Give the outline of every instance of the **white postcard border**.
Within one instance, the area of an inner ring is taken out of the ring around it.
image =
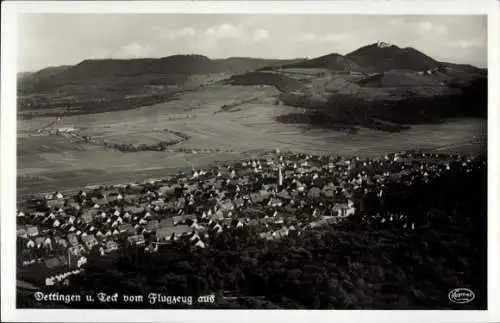
[[[309,1],[237,1],[233,2],[221,1],[174,1],[164,2],[140,1],[74,2],[70,1],[38,2],[16,2],[2,2],[2,39],[1,58],[2,62],[1,89],[1,187],[0,193],[1,219],[1,299],[2,321],[33,322],[76,322],[80,321],[103,322],[133,322],[137,321],[160,322],[223,322],[267,320],[274,322],[285,321],[343,322],[347,321],[370,322],[420,322],[424,321],[443,322],[489,322],[500,321],[499,308],[500,277],[499,260],[500,232],[499,209],[500,159],[498,147],[500,124],[499,72],[500,6],[498,1]],[[264,311],[244,310],[231,311],[227,310],[62,310],[15,309],[15,242],[16,160],[16,25],[16,14],[21,12],[54,13],[261,13],[315,13],[356,14],[444,14],[448,15],[467,14],[488,14],[488,70],[489,94],[488,129],[488,311],[324,311],[268,310]]]

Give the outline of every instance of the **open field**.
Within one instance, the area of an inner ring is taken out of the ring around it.
[[[30,136],[30,131],[49,125],[53,118],[38,118],[18,121],[18,193],[20,198],[33,193],[61,190],[76,189],[86,185],[129,182],[164,176],[180,169],[190,169],[192,165],[201,167],[219,161],[229,161],[248,157],[248,153],[278,148],[284,151],[299,151],[319,154],[376,156],[384,153],[412,149],[441,149],[452,152],[477,153],[485,148],[486,134],[486,121],[481,119],[456,119],[443,124],[417,125],[407,131],[392,133],[360,128],[358,134],[348,134],[327,129],[309,128],[303,125],[278,123],[275,119],[279,115],[296,112],[301,109],[271,104],[278,93],[273,87],[249,86],[213,86],[194,93],[187,93],[178,100],[139,109],[64,117],[58,127],[72,126],[78,129],[79,135],[88,135],[111,139],[116,142],[138,142],[150,144],[175,137],[172,133],[165,132],[166,129],[188,135],[189,139],[173,146],[171,151],[149,151],[124,153],[57,135],[44,135]],[[188,149],[211,149],[193,154],[182,151]],[[233,105],[232,112],[220,111],[224,105]]]

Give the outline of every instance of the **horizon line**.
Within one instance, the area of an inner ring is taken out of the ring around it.
[[[413,49],[441,63],[449,63],[463,65],[469,65],[476,68],[483,69],[488,69],[487,64],[485,67],[469,63],[463,63],[435,59],[435,58],[424,53],[412,46],[401,47],[390,41],[386,41],[378,39],[377,41],[368,43],[368,44],[359,46],[359,47],[344,54],[340,54],[339,52],[331,52],[317,56],[311,57],[302,57],[280,58],[272,57],[250,56],[238,56],[216,57],[211,57],[207,55],[199,53],[180,53],[163,56],[157,56],[121,58],[106,57],[98,58],[85,58],[75,63],[52,65],[47,66],[34,70],[16,71],[16,74],[25,73],[35,73],[48,68],[53,68],[65,66],[69,67],[78,65],[86,61],[93,61],[108,60],[119,61],[138,60],[159,59],[163,59],[175,56],[202,56],[211,60],[224,60],[237,58],[269,60],[309,60],[336,54],[341,56],[345,56],[360,49],[371,46],[377,45],[381,43],[386,43],[391,47],[395,47],[401,49]]]
[[[211,57],[206,55],[193,53],[187,54],[174,54],[166,56],[154,57],[153,56],[147,57],[116,58],[109,57],[95,58],[91,58],[83,59],[75,63],[64,64],[56,65],[51,65],[40,68],[36,70],[24,70],[16,71],[16,74],[27,73],[36,73],[45,69],[61,67],[65,66],[70,67],[78,65],[86,61],[120,61],[143,60],[156,60],[163,59],[176,56],[202,56],[212,60],[242,59],[280,60],[309,60],[333,54],[337,54],[342,56],[346,56],[347,54],[343,55],[335,52],[331,52],[320,56],[310,57],[279,58],[273,57],[247,56],[238,56],[216,57]],[[475,65],[475,64],[460,62],[437,60],[437,62],[442,63],[448,63],[462,65],[469,65],[476,68],[481,69],[488,69],[488,66]]]

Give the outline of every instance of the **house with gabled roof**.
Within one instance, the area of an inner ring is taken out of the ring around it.
[[[148,211],[144,214],[143,219],[147,220],[151,220],[153,216],[152,215],[149,211]]]
[[[114,202],[118,200],[118,198],[119,192],[115,191],[111,191],[113,192],[108,192],[107,197],[108,198],[106,198],[108,202]]]
[[[146,225],[146,230],[150,231],[155,230],[159,228],[159,221],[157,220],[153,220],[149,221]]]
[[[32,213],[31,212],[31,216],[35,218],[41,218],[45,217],[46,213],[45,215],[45,212],[36,211]]]
[[[85,252],[85,248],[82,245],[78,244],[68,249],[68,255],[70,262],[70,266],[72,267],[76,267],[76,263],[79,257]]]
[[[156,233],[156,237],[157,237],[159,241],[170,240],[173,238],[176,240],[180,237],[188,233],[192,230],[189,226],[184,225],[181,225],[177,226],[161,227],[157,229]]]
[[[225,218],[219,221],[219,224],[220,222],[223,226],[227,228],[227,227],[231,227],[231,224],[233,220],[232,218]]]
[[[19,228],[17,228],[17,232],[16,233],[17,237],[26,238],[28,238],[28,234],[26,229],[23,227]]]
[[[233,200],[233,204],[235,208],[243,207],[245,203],[244,199],[242,198],[236,198]]]
[[[55,244],[58,245],[63,248],[67,248],[68,246],[68,241],[65,239],[58,236],[55,236],[54,239]]]
[[[281,191],[277,193],[277,197],[279,197],[281,199],[290,200],[291,198],[291,197],[288,191],[286,190],[281,190]]]
[[[196,221],[197,219],[197,218],[196,214],[192,213],[187,213],[189,214],[184,214],[184,221],[190,220],[192,221]]]
[[[186,203],[187,202],[183,199],[180,199],[176,200],[174,207],[175,208],[179,209],[183,209],[185,207]]]
[[[216,210],[218,211],[214,212],[210,215],[209,216],[210,219],[215,220],[222,220],[224,219],[224,215],[222,211],[220,210]]]
[[[68,241],[71,246],[75,246],[79,244],[78,238],[77,234],[72,232],[67,234],[67,239]]]
[[[212,228],[212,230],[218,233],[221,233],[223,230],[223,228],[220,223],[216,223]]]
[[[308,192],[308,197],[313,198],[318,198],[320,196],[321,192],[321,191],[318,187],[314,186],[315,187],[311,187]]]
[[[171,217],[166,217],[168,218],[161,219],[159,223],[159,227],[173,226],[174,225],[173,220]]]
[[[152,206],[156,206],[163,207],[165,204],[165,202],[163,198],[159,198],[161,199],[153,200],[151,203]]]
[[[80,210],[81,208],[80,204],[77,202],[71,201],[70,203],[69,201],[67,207],[70,209],[76,210]]]
[[[206,245],[201,239],[197,239],[191,242],[195,244],[192,246],[200,248],[205,248],[206,246]]]
[[[273,239],[272,233],[270,232],[263,232],[259,234],[259,237],[264,239],[271,240]]]
[[[145,209],[144,205],[133,205],[131,206],[125,206],[124,209],[125,212],[129,212],[131,214],[136,214],[141,213],[145,211]]]
[[[63,265],[60,260],[56,257],[52,257],[44,260],[44,264],[48,269],[52,269],[63,266]]]
[[[37,226],[29,225],[30,226],[26,226],[27,235],[30,237],[34,237],[38,235],[39,235],[39,230]]]
[[[288,228],[284,227],[282,227],[282,228],[278,230],[273,232],[272,235],[275,239],[279,239],[284,237],[288,235],[289,231]]]
[[[125,220],[129,220],[133,217],[132,216],[129,212],[125,212],[123,215],[123,217]]]
[[[52,239],[48,236],[44,238],[43,245],[44,247],[52,250]]]
[[[234,206],[231,200],[227,199],[222,201],[219,204],[220,210],[223,212],[227,212],[233,210],[234,210]]]
[[[265,224],[270,224],[275,223],[276,219],[277,218],[270,216],[272,217],[270,217],[266,215],[265,217],[259,219],[260,223]]]
[[[145,243],[145,240],[143,235],[141,234],[136,235],[130,236],[127,238],[130,244],[135,245],[141,245]]]
[[[108,203],[106,196],[99,197],[95,196],[92,196],[91,199],[92,202],[99,205],[104,205]]]
[[[37,248],[41,248],[43,246],[44,238],[40,236],[36,236],[38,237],[35,237],[34,241]]]
[[[273,207],[281,207],[283,203],[280,199],[272,197],[269,200],[267,205]]]
[[[60,255],[61,256],[57,256],[57,258],[61,264],[61,265],[66,266],[68,265],[68,258],[67,260],[66,256]]]
[[[77,268],[79,268],[83,266],[83,265],[87,263],[87,258],[83,256],[82,256],[78,259],[77,264]]]
[[[120,233],[131,234],[135,231],[132,225],[133,224],[128,223],[119,224],[117,228]]]
[[[355,209],[352,202],[349,203],[335,204],[332,210],[338,217],[346,217],[355,214]]]
[[[251,226],[255,226],[259,225],[259,219],[251,218],[253,219],[249,219],[246,221],[247,225]]]
[[[174,193],[175,188],[169,185],[164,185],[166,186],[161,186],[158,190],[159,195],[169,195]]]
[[[81,236],[82,243],[90,250],[94,246],[98,244],[98,242],[94,235],[92,234],[89,235]]]
[[[180,215],[176,216],[173,216],[172,218],[174,227],[176,225],[183,224],[185,220],[184,216]]]
[[[26,248],[30,249],[35,247],[35,242],[31,239],[30,238],[26,244]]]
[[[326,223],[331,224],[335,224],[339,222],[339,217],[337,215],[329,216],[323,215],[322,218]]]
[[[67,219],[67,223],[72,224],[74,224],[76,220],[76,217],[73,215],[69,216]]]
[[[124,201],[128,203],[134,203],[139,200],[141,196],[138,194],[126,194],[124,197]]]
[[[92,223],[94,220],[94,215],[90,212],[85,212],[81,217],[83,223],[88,224]]]
[[[107,252],[108,253],[118,249],[119,248],[118,244],[115,241],[111,240],[107,240],[105,244],[105,252]]]
[[[52,209],[58,209],[64,207],[65,201],[64,199],[50,199],[52,200],[47,200],[47,206]]]
[[[61,225],[61,221],[58,219],[57,219],[53,221],[52,226],[55,228],[59,227]]]
[[[242,218],[238,219],[232,219],[231,223],[230,223],[232,227],[236,227],[237,228],[242,227],[246,224],[245,223],[244,219],[240,219]]]

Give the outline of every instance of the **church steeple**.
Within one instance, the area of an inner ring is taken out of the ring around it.
[[[281,163],[278,167],[278,187],[280,187],[284,184],[283,183],[282,168]]]

